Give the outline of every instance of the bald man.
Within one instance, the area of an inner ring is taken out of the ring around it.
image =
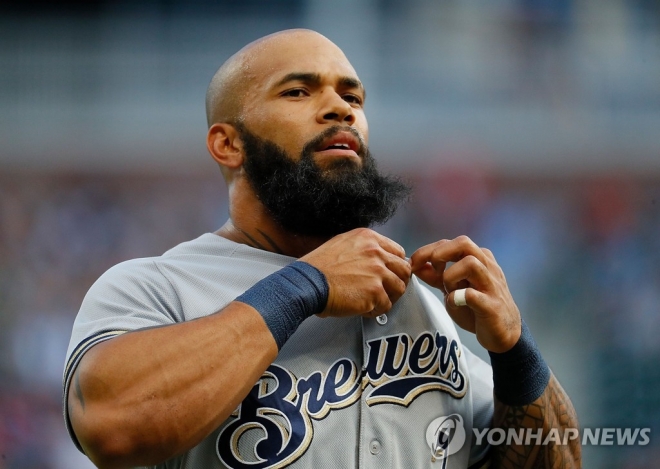
[[[509,291],[504,276],[491,252],[463,236],[421,247],[408,258],[400,245],[368,228],[387,220],[409,193],[399,178],[380,174],[369,151],[364,87],[343,52],[325,37],[308,30],[290,30],[267,36],[243,48],[219,69],[207,90],[208,148],[226,180],[230,198],[230,219],[218,230],[177,246],[159,257],[127,261],[108,270],[87,293],[74,325],[64,376],[66,424],[75,443],[98,467],[231,468],[440,467],[580,467],[580,453],[576,416],[569,399],[542,359]],[[490,354],[492,368],[462,346],[453,322],[473,333]],[[489,426],[513,431],[524,439],[498,445],[484,435]],[[417,278],[445,294],[444,306]]]

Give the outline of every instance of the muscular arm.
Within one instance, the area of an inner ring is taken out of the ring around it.
[[[155,464],[194,446],[225,420],[235,409],[277,354],[277,345],[261,316],[250,306],[235,301],[219,313],[190,322],[127,333],[95,346],[86,353],[73,376],[68,402],[69,414],[74,431],[87,455],[99,466],[108,468]]]
[[[87,455],[101,468],[119,468],[160,463],[195,446],[215,429],[233,412],[276,357],[279,348],[260,312],[244,303],[235,301],[219,312],[194,321],[130,332],[96,345],[85,353],[72,377],[68,397],[68,411],[73,430]],[[404,292],[410,275],[410,267],[400,246],[370,230],[355,230],[333,238],[301,259],[322,271],[330,287],[323,316],[377,315],[386,312]]]
[[[578,434],[570,431],[565,434],[566,429],[578,429],[578,423],[577,416],[570,400],[553,374],[547,387],[541,396],[530,404],[522,406],[510,406],[503,403],[495,397],[495,407],[493,427],[504,429],[507,433],[509,428],[516,429],[532,429],[535,436],[538,429],[542,429],[541,444],[546,438],[552,429],[558,429],[558,439],[550,437],[548,445],[534,444],[535,440],[531,440],[531,445],[505,444],[494,447],[491,460],[491,467],[507,469],[530,468],[557,468],[568,469],[581,467],[581,448]]]

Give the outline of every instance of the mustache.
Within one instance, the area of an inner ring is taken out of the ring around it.
[[[362,159],[366,154],[367,146],[361,133],[355,128],[348,126],[335,125],[328,128],[304,145],[302,153],[305,154],[311,154],[320,145],[326,140],[341,132],[349,132],[358,140],[359,146],[357,153]]]

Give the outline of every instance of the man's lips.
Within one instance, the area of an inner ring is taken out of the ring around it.
[[[345,157],[358,159],[360,158],[356,152],[350,149],[330,148],[328,149],[314,152],[322,157]]]
[[[317,147],[316,152],[317,153],[327,156],[345,156],[359,158],[358,152],[361,148],[360,140],[350,132],[343,131],[335,134],[325,140]]]

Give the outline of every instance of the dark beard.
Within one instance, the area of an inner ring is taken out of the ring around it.
[[[364,144],[360,150],[362,165],[346,159],[338,159],[323,170],[313,161],[313,152],[325,139],[339,131],[349,131],[358,137],[357,132],[352,128],[336,126],[330,128],[305,145],[298,163],[287,155],[286,151],[274,143],[259,137],[249,131],[242,125],[236,125],[244,144],[245,160],[243,166],[248,180],[257,196],[279,225],[289,233],[305,236],[328,238],[359,227],[368,227],[384,223],[393,216],[400,204],[408,198],[411,190],[399,177],[379,174],[375,161]]]

